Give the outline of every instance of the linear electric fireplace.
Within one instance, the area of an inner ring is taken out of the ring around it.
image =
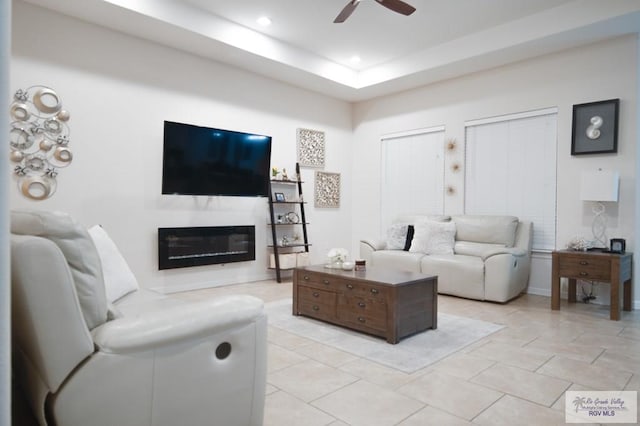
[[[192,227],[170,228],[158,228],[159,270],[205,265],[230,263],[255,260],[255,226],[223,226],[221,227]]]

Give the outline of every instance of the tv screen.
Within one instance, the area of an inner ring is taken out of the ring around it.
[[[271,144],[271,136],[266,136],[198,126],[168,121],[164,121],[164,134],[162,194],[242,196],[269,196],[269,175]]]

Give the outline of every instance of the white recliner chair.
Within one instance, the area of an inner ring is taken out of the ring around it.
[[[23,389],[39,423],[66,426],[219,425],[223,426],[262,425],[266,380],[266,317],[261,300],[250,296],[228,296],[191,303],[160,296],[149,296],[152,292],[141,290],[128,295],[111,305],[107,303],[100,261],[94,244],[86,230],[67,215],[41,212],[13,212],[11,228],[12,318],[14,377]]]

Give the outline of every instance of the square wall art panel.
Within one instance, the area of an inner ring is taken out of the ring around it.
[[[316,171],[315,176],[315,207],[326,208],[338,208],[340,204],[340,173],[333,173]]]
[[[297,149],[298,163],[304,167],[315,167],[320,168],[324,167],[325,159],[325,133],[321,131],[299,128],[297,130]]]

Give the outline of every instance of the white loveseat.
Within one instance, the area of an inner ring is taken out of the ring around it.
[[[366,239],[360,241],[360,256],[367,261],[367,265],[419,272],[438,276],[438,292],[472,299],[505,302],[517,296],[527,288],[531,259],[532,224],[510,216],[455,215],[450,217],[442,216],[407,216],[398,218],[390,228],[386,239]],[[403,241],[403,235],[410,233],[412,227],[414,232],[413,238]]]
[[[11,241],[13,376],[24,392],[38,423],[71,426],[145,425],[149,426],[262,425],[266,383],[267,318],[261,300],[256,297],[237,295],[187,302],[143,290],[134,290],[111,303],[105,287],[108,268],[87,230],[65,214],[41,212],[12,212]]]

